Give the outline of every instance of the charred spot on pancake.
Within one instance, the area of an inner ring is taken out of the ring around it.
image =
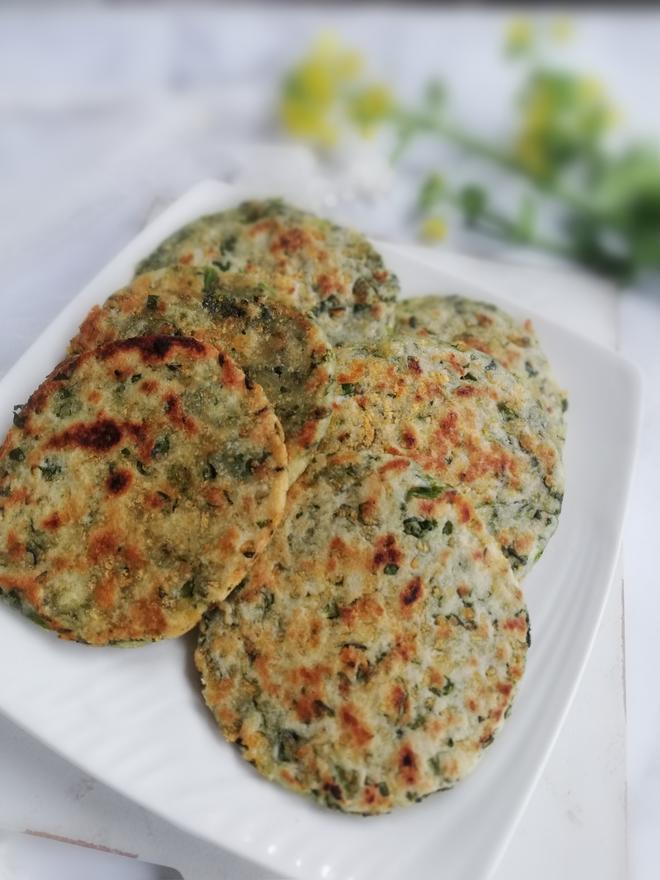
[[[390,693],[390,698],[392,706],[397,717],[401,717],[405,714],[408,706],[408,697],[406,692],[400,685],[396,684]]]
[[[181,398],[175,392],[171,392],[164,397],[164,411],[172,425],[185,430],[189,433],[193,433],[197,430],[195,421],[191,417],[187,415],[182,404]]]
[[[43,522],[43,527],[49,530],[53,530],[57,528],[61,525],[61,520],[60,516],[58,512],[54,512],[46,518]]]
[[[358,747],[364,747],[369,741],[373,739],[373,733],[361,719],[356,708],[350,705],[341,706],[339,717],[344,733],[353,744]]]
[[[415,603],[421,596],[423,591],[421,579],[419,577],[415,577],[407,584],[401,593],[401,602],[404,607],[409,607]]]
[[[73,375],[79,362],[79,356],[73,356],[63,361],[56,367],[51,376],[54,381],[65,381],[71,378]]]
[[[304,247],[308,242],[308,234],[304,229],[294,228],[285,229],[271,245],[271,252],[281,250],[288,254],[290,254]]]
[[[376,545],[376,551],[373,558],[373,565],[377,568],[381,566],[386,574],[394,574],[397,572],[403,557],[401,552],[397,546],[396,537],[390,533],[377,540]]]
[[[104,452],[108,451],[118,444],[122,436],[122,431],[115,421],[111,419],[99,419],[98,421],[88,424],[80,423],[69,428],[60,434],[54,436],[47,446],[58,449],[78,446],[82,448],[97,452]]]
[[[105,558],[115,556],[120,552],[120,540],[117,534],[110,529],[101,529],[90,535],[88,546],[88,554],[91,561],[96,562]]]
[[[417,775],[417,759],[414,751],[410,746],[406,745],[400,749],[398,761],[399,771],[404,780],[407,785],[412,785],[416,781]]]
[[[155,335],[115,341],[106,345],[100,350],[99,355],[102,359],[107,359],[121,352],[140,351],[146,359],[159,360],[165,360],[172,350],[177,348],[201,354],[206,350],[205,345],[194,338],[182,336],[169,336]]]
[[[412,430],[408,429],[404,429],[402,433],[402,441],[403,445],[407,448],[414,448],[417,442],[415,435]]]
[[[106,482],[107,489],[111,494],[116,495],[123,494],[128,488],[132,480],[132,476],[130,472],[126,470],[114,470],[109,476]]]
[[[324,785],[324,790],[330,794],[334,799],[340,801],[343,799],[343,795],[341,787],[337,783],[331,782],[326,782]]]
[[[159,386],[155,380],[151,379],[143,380],[138,387],[141,392],[147,395],[153,394],[158,390]]]

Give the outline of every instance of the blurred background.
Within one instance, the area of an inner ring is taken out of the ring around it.
[[[653,554],[660,475],[657,460],[660,426],[658,333],[660,329],[660,15],[652,7],[554,8],[392,3],[353,4],[54,2],[4,2],[0,8],[0,302],[13,328],[0,349],[0,370],[4,372],[61,307],[159,210],[203,177],[218,177],[259,193],[274,192],[381,238],[422,243],[430,248],[570,271],[597,280],[616,298],[621,347],[646,372],[646,411],[640,463],[625,542],[629,792],[631,856],[636,878],[656,877],[653,833],[660,825],[660,759],[656,745],[660,719],[655,672],[660,665],[654,629],[660,608]]]

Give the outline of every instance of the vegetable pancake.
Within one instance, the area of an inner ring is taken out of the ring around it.
[[[476,349],[492,357],[529,385],[538,400],[548,413],[550,426],[557,441],[562,442],[565,436],[564,414],[567,407],[567,398],[555,381],[550,367],[530,320],[520,324],[504,311],[493,304],[453,295],[416,297],[398,303],[396,309],[396,325],[398,334],[411,331],[422,336],[429,333],[464,350]]]
[[[265,284],[244,275],[219,272],[211,266],[204,269],[180,266],[141,275],[125,288],[115,293],[102,305],[92,309],[69,347],[70,353],[77,353],[117,339],[157,333],[188,335],[217,346],[230,354],[250,379],[261,385],[282,424],[289,458],[289,476],[292,483],[302,472],[326,429],[331,411],[333,352],[315,321],[295,309],[264,294]]]
[[[275,287],[278,295],[299,309],[315,316],[332,344],[378,338],[391,327],[394,319],[394,301],[400,289],[396,277],[385,268],[381,257],[361,234],[293,207],[276,198],[262,201],[247,201],[233,209],[203,217],[187,225],[167,239],[137,267],[137,274],[177,263],[201,265],[212,263],[222,271],[265,271],[279,274]]]
[[[341,394],[321,450],[330,454],[345,448],[378,450],[414,459],[441,484],[457,488],[469,496],[490,532],[496,537],[514,570],[523,577],[539,556],[556,527],[563,497],[563,475],[560,456],[549,425],[549,417],[527,387],[496,361],[473,349],[463,351],[432,338],[406,335],[368,347],[345,347],[338,352],[336,378]]]
[[[470,772],[503,723],[522,675],[529,641],[528,617],[522,595],[504,557],[467,500],[457,492],[437,485],[408,459],[362,452],[331,456],[322,467],[313,464],[290,491],[282,525],[241,586],[205,617],[196,656],[205,698],[225,737],[240,746],[243,756],[264,776],[347,812],[382,813],[453,785]]]
[[[116,342],[62,362],[15,414],[15,423],[0,448],[0,593],[33,618],[65,637],[97,645],[177,636],[193,627],[211,602],[221,600],[242,579],[256,554],[266,545],[283,512],[287,485],[286,456],[281,427],[261,388],[247,379],[229,356],[195,338],[154,336]]]

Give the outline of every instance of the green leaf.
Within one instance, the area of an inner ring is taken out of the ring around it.
[[[488,204],[488,196],[485,190],[481,186],[474,184],[469,184],[460,189],[458,195],[458,204],[464,215],[465,220],[470,224],[476,223],[484,213]]]
[[[430,110],[438,112],[446,103],[447,99],[447,89],[443,82],[437,79],[430,79],[426,86],[424,95],[425,101]]]
[[[206,295],[215,293],[219,285],[219,279],[218,272],[213,268],[208,266],[203,269],[203,293]]]
[[[53,408],[54,414],[59,418],[68,418],[77,415],[82,408],[82,403],[74,394],[73,390],[67,387],[61,387],[54,397]]]
[[[516,570],[518,568],[526,565],[528,561],[527,555],[519,554],[513,546],[502,547],[502,551],[509,560],[511,564],[512,569]]]
[[[329,706],[320,699],[315,699],[313,702],[314,709],[317,714],[329,717],[335,717],[335,711]]]
[[[424,181],[421,186],[418,198],[418,210],[425,214],[430,212],[446,197],[446,188],[444,180],[440,174],[433,172]]]
[[[325,606],[323,610],[325,614],[328,619],[336,619],[340,617],[340,611],[337,602],[333,600]]]
[[[295,760],[299,745],[303,742],[302,737],[295,731],[290,729],[286,729],[279,732],[277,743],[277,760],[284,762],[291,762]]]
[[[438,687],[432,686],[428,688],[434,695],[439,696],[446,696],[454,690],[455,686],[453,681],[449,677],[445,677],[445,681],[443,687]]]
[[[424,533],[435,529],[437,525],[437,521],[434,519],[424,519],[416,517],[410,517],[403,520],[403,528],[404,532],[418,538],[422,537]]]
[[[517,236],[523,242],[528,242],[533,238],[536,224],[536,202],[529,194],[525,194],[521,199],[516,227]]]
[[[39,469],[44,480],[51,482],[62,473],[62,469],[60,465],[50,459],[46,458],[40,466],[39,464]]]
[[[166,435],[157,440],[152,447],[151,456],[153,458],[160,457],[166,454],[170,451],[170,438]]]
[[[414,497],[418,497],[430,499],[434,499],[440,496],[445,490],[445,486],[432,483],[428,485],[413,487],[407,491],[405,498],[407,502]]]
[[[518,418],[518,415],[509,405],[502,401],[498,401],[497,408],[502,415],[506,421],[510,421],[514,419]]]
[[[185,582],[179,590],[179,594],[180,598],[185,598],[187,599],[192,597],[194,592],[195,584],[194,577]]]

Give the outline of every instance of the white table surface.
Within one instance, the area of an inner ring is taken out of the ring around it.
[[[0,14],[0,179],[4,204],[0,218],[0,302],[4,324],[0,371],[6,369],[70,296],[138,230],[156,203],[169,200],[202,176],[237,174],[257,157],[256,186],[291,187],[290,158],[270,156],[269,166],[253,143],[265,140],[271,70],[281,70],[329,17],[320,12],[195,10],[191,12],[92,8],[56,14],[51,7],[31,15],[24,6]],[[594,651],[560,739],[496,876],[501,880],[597,877],[618,880],[626,875],[626,783],[631,786],[635,878],[656,878],[652,832],[660,823],[660,758],[655,744],[660,723],[660,702],[646,669],[659,667],[654,630],[660,607],[652,605],[654,521],[647,513],[660,491],[656,449],[660,443],[660,405],[653,387],[647,390],[647,424],[640,472],[625,544],[627,661],[629,710],[630,769],[626,780],[621,576],[614,585]],[[182,834],[75,770],[0,718],[0,828],[36,830],[93,843],[180,868],[188,880],[265,878],[267,873]],[[503,16],[472,13],[441,14],[419,10],[391,14],[346,11],[332,22],[370,52],[405,92],[415,89],[428,70],[438,69],[452,80],[467,114],[484,125],[499,124],[497,99],[481,100],[486,75],[493,96],[505,94],[510,83],[495,50]],[[492,266],[439,251],[443,265],[470,278],[498,280],[512,297],[610,346],[620,343],[658,377],[659,296],[653,285],[620,298],[612,290],[583,277],[559,275],[555,284],[532,268]],[[570,56],[596,69],[607,67],[633,121],[646,121],[650,83],[656,80],[660,18],[640,15],[633,19],[583,16],[581,49]],[[340,189],[339,212],[373,234],[396,238],[410,232],[405,213],[411,199],[411,167],[370,203],[341,201],[356,188],[355,174],[317,182],[305,157],[294,159],[300,199],[322,200]],[[162,871],[108,856],[92,868],[47,848],[29,857],[45,859],[47,874],[22,865],[24,841],[0,835],[0,878],[167,877]],[[635,64],[624,51],[635,43]]]

